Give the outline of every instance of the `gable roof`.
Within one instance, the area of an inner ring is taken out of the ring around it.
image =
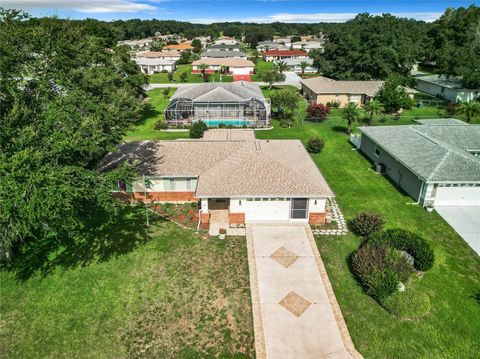
[[[232,58],[207,58],[203,59],[197,60],[192,63],[192,66],[204,64],[208,65],[217,66],[240,67],[254,67],[255,65],[252,61],[244,59]]]
[[[233,102],[250,100],[252,98],[264,99],[263,93],[258,85],[253,83],[240,81],[241,82],[223,83],[205,83],[197,85],[192,85],[179,88],[171,98],[173,100],[178,98],[189,99],[193,101],[204,102],[213,101],[218,102],[222,102],[235,101]]]
[[[207,51],[210,51],[210,49],[214,50],[223,49],[240,49],[240,45],[238,43],[232,44],[218,43],[220,44],[213,44],[209,46],[208,45]]]
[[[204,140],[146,141],[128,142],[120,145],[117,151],[106,156],[100,165],[99,170],[104,171],[114,168],[125,161],[137,163],[137,172],[149,176],[198,176],[196,197],[255,196],[296,197],[332,197],[333,193],[315,164],[299,140],[254,140],[245,134],[246,130],[241,130],[244,140]],[[223,137],[217,130],[216,136]]]
[[[462,78],[458,77],[451,76],[449,77],[443,75],[433,74],[434,75],[420,76],[416,77],[416,80],[419,80],[435,84],[446,88],[457,89],[467,89],[463,86],[463,82]]]
[[[306,52],[299,50],[269,50],[263,53],[266,56],[304,56],[308,57],[308,55]]]
[[[175,44],[165,46],[165,49],[178,50],[184,50],[191,49],[195,48],[191,45],[191,42],[183,42],[185,43]]]
[[[153,66],[158,65],[174,65],[177,61],[173,59],[153,58],[135,58],[134,61],[139,65],[149,65]]]
[[[338,81],[320,76],[302,80],[301,83],[312,91],[317,94],[364,94],[371,97],[375,96],[382,86],[384,82],[382,81]]]
[[[172,57],[176,57],[180,58],[181,56],[180,52],[174,51],[147,51],[145,52],[140,52],[136,54],[137,59],[138,58],[153,58]]]
[[[410,125],[408,126],[383,126],[361,127],[360,131],[367,136],[423,180],[429,182],[480,182],[480,159],[466,150],[480,150],[480,125]]]
[[[225,51],[219,50],[210,50],[208,51],[204,51],[201,55],[201,57],[218,58],[225,58],[242,57],[246,58],[247,54],[243,52],[226,50]]]

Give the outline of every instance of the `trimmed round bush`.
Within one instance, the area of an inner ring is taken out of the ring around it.
[[[408,289],[403,292],[396,292],[391,295],[383,299],[381,305],[389,312],[394,315],[403,319],[415,319],[426,315],[430,312],[431,304],[428,295],[413,289]]]
[[[352,254],[351,269],[367,293],[379,301],[391,295],[397,291],[400,281],[405,282],[409,277],[413,271],[413,267],[410,265],[405,257],[400,255],[399,251],[386,245],[369,245],[367,244],[362,246]]]
[[[311,137],[308,141],[306,145],[306,148],[308,152],[316,154],[321,152],[325,145],[325,141],[319,137],[317,136],[313,137]]]
[[[402,250],[410,254],[414,259],[414,265],[417,270],[426,271],[432,267],[434,262],[434,253],[429,243],[422,237],[412,232],[401,229],[391,229],[375,233],[368,237],[367,243],[370,245],[383,245],[390,246],[399,250]]]
[[[208,126],[202,121],[200,120],[192,124],[189,133],[189,137],[192,138],[202,138],[204,133],[204,132],[208,130]]]
[[[379,231],[383,228],[385,222],[382,216],[378,214],[365,212],[361,212],[349,222],[349,226],[352,231],[353,232],[363,237],[367,237],[373,233]]]

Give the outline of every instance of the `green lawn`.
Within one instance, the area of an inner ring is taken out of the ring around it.
[[[149,76],[149,82],[153,84],[162,83],[160,84],[171,83],[173,86],[177,83],[183,83],[180,77],[181,73],[186,72],[187,74],[187,78],[184,83],[200,83],[204,82],[204,81],[200,74],[191,74],[192,66],[189,64],[185,64],[183,65],[177,65],[177,69],[174,74],[173,81],[171,82],[168,79],[168,73],[161,73],[153,74]],[[230,75],[221,75],[216,73],[209,76],[209,82],[232,82],[234,78]]]
[[[144,210],[132,208],[123,214],[118,223],[99,234],[95,227],[89,228],[95,235],[90,242],[86,242],[57,257],[57,265],[47,276],[34,275],[25,281],[17,281],[12,273],[1,271],[1,311],[0,354],[2,358],[230,358],[254,358],[253,330],[245,238],[230,237],[223,241],[202,238],[191,230],[185,230],[172,223],[158,220],[144,233]],[[50,264],[56,262],[53,255]],[[95,256],[91,261],[89,255]]]
[[[125,140],[130,141],[137,140],[135,141],[146,140],[166,139],[186,138],[190,136],[188,130],[181,132],[168,132],[157,130],[155,128],[155,123],[160,120],[164,120],[164,111],[169,101],[169,97],[165,97],[163,94],[163,89],[157,88],[147,92],[148,96],[145,102],[142,118],[138,124],[130,131],[126,135]],[[171,87],[169,94],[169,96],[173,95],[176,89]]]
[[[326,140],[326,146],[322,153],[312,156],[336,194],[338,202],[347,219],[362,211],[378,212],[385,216],[387,227],[400,227],[418,232],[430,242],[435,250],[436,262],[433,268],[425,274],[416,286],[430,297],[431,311],[427,316],[413,321],[401,320],[393,317],[363,292],[349,270],[347,262],[349,255],[360,245],[360,240],[351,233],[344,237],[317,237],[317,243],[353,340],[358,350],[367,358],[477,358],[480,351],[480,305],[478,297],[480,292],[480,259],[452,229],[435,213],[429,213],[416,205],[410,204],[414,199],[402,194],[385,178],[374,173],[370,168],[371,164],[348,143],[345,132],[346,122],[337,116],[338,112],[334,110],[332,116],[322,124],[304,123],[303,127],[297,123],[291,128],[280,128],[276,121],[274,131],[256,131],[257,138],[268,139],[285,138],[297,138],[305,142],[310,136],[318,135]],[[404,117],[399,120],[388,120],[386,124],[411,123],[411,118]]]
[[[262,74],[265,72],[272,70],[273,66],[273,62],[267,62],[260,58],[257,61],[255,68],[255,74],[251,75],[251,80],[259,82],[263,81],[262,78]]]

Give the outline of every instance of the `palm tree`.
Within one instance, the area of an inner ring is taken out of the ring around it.
[[[369,125],[372,125],[373,120],[373,116],[383,111],[383,106],[380,101],[375,99],[371,99],[371,100],[364,104],[364,109],[369,115]]]
[[[351,132],[352,123],[357,121],[359,113],[358,110],[357,104],[350,102],[342,110],[342,117],[348,121],[348,134],[352,133]]]
[[[299,65],[301,69],[301,76],[303,76],[306,68],[310,65],[309,63],[305,61],[301,61],[299,64]]]
[[[208,65],[204,63],[203,63],[198,66],[198,67],[201,71],[202,76],[205,81],[206,81],[207,77],[206,70],[208,69]]]
[[[480,102],[476,102],[472,101],[470,102],[465,102],[461,103],[458,109],[458,113],[463,115],[466,117],[466,121],[469,123],[471,121],[472,117],[475,117],[480,115]]]
[[[281,74],[283,74],[283,70],[284,72],[287,68],[288,67],[286,62],[282,61],[279,61],[275,63],[274,68]]]

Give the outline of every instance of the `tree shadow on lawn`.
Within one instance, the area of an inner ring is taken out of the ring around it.
[[[344,133],[346,135],[348,135],[347,128],[346,126],[340,126],[336,125],[338,126],[332,126],[331,129],[333,132],[337,132]]]
[[[150,103],[148,102],[144,102],[142,110],[142,114],[140,119],[136,122],[135,123],[136,126],[144,124],[147,120],[154,117],[158,117],[161,113],[160,111],[156,110],[154,106]]]
[[[36,241],[14,254],[12,261],[5,269],[13,273],[18,281],[24,281],[37,274],[44,277],[50,275],[57,267],[65,270],[86,266],[94,262],[105,262],[113,258],[129,253],[149,240],[149,229],[146,225],[146,216],[144,207],[123,205],[117,214],[111,218],[105,213],[98,213],[92,220],[87,220],[83,228],[62,238],[53,238]],[[149,217],[151,224],[166,220],[151,213]]]

